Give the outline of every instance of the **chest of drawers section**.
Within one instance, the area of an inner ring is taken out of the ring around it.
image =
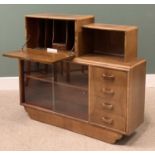
[[[111,129],[117,131],[121,133],[128,134],[132,132],[143,120],[144,110],[144,94],[145,88],[144,90],[145,80],[145,62],[140,62],[142,63],[137,64],[126,70],[107,68],[102,67],[90,66],[89,73],[90,78],[89,85],[89,122],[95,125]]]

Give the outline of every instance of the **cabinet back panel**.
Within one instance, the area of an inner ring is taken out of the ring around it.
[[[26,18],[26,35],[27,39],[26,37],[27,41],[27,47],[34,48],[36,48],[38,45],[38,37],[39,23],[38,25],[39,20],[37,19]]]
[[[53,46],[56,47],[54,46],[56,43],[56,46],[63,45],[66,50],[71,50],[73,48],[74,44],[75,30],[74,25],[75,25],[74,21],[57,20],[54,20],[54,22],[53,27],[54,25],[53,31],[54,35],[53,36]]]
[[[68,33],[67,46],[67,50],[71,50],[74,48],[75,38],[74,40],[75,36],[75,22],[73,21],[68,21]]]
[[[60,43],[66,43],[66,32],[67,34],[66,30],[66,25],[67,27],[66,23],[68,23],[66,21],[58,20],[54,20],[54,35],[53,42]]]
[[[27,47],[32,48],[44,48],[45,46],[45,33],[46,35],[47,31],[45,31],[46,20],[42,19],[28,18],[26,19],[27,35]],[[51,28],[52,30],[52,27]],[[52,37],[52,34],[51,35]]]
[[[38,24],[38,47],[43,48],[44,48],[45,44],[45,20],[40,20]]]
[[[114,55],[123,56],[124,52],[124,32],[112,31],[107,31],[95,30],[94,33],[94,52],[97,53],[112,55]]]
[[[92,30],[88,29],[83,29],[83,42],[82,53],[84,54],[88,53],[92,53],[94,49],[93,45],[94,43],[93,44],[94,38],[94,34]]]
[[[45,48],[51,48],[52,44],[53,28],[53,20],[46,20],[45,25],[45,45],[44,43]]]

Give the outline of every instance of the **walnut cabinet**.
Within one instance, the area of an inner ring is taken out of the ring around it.
[[[94,23],[94,16],[90,15],[65,15],[45,13],[41,14],[27,15],[25,18],[26,38],[26,47],[23,46],[20,50],[5,53],[4,56],[18,59],[19,64],[20,104],[23,105],[29,116],[33,119],[60,127],[82,134],[105,141],[109,143],[114,143],[125,135],[129,135],[133,133],[138,126],[143,122],[144,118],[145,84],[145,78],[146,60],[137,58],[137,32],[138,28],[134,26],[126,26]],[[56,53],[47,52],[47,48],[57,49]]]

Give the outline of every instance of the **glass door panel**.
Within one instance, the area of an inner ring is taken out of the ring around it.
[[[60,113],[74,117],[81,119],[87,120],[88,118],[88,67],[86,66],[73,63],[72,63],[68,61],[64,61],[56,64],[57,72],[55,72],[54,87],[54,103],[55,107],[54,110],[59,113]]]
[[[26,61],[25,60],[24,69],[24,75],[25,93],[25,100],[26,104],[34,105],[37,106],[48,109],[52,110],[53,108],[53,80],[54,82],[53,73],[53,66],[34,62]]]

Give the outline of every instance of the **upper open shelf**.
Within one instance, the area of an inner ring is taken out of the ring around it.
[[[110,55],[116,57],[120,57],[124,59],[125,61],[129,61],[137,57],[137,27],[133,26],[114,25],[108,24],[88,24],[83,26],[83,41],[85,45],[85,46],[83,49],[83,53],[88,54],[93,54]]]

